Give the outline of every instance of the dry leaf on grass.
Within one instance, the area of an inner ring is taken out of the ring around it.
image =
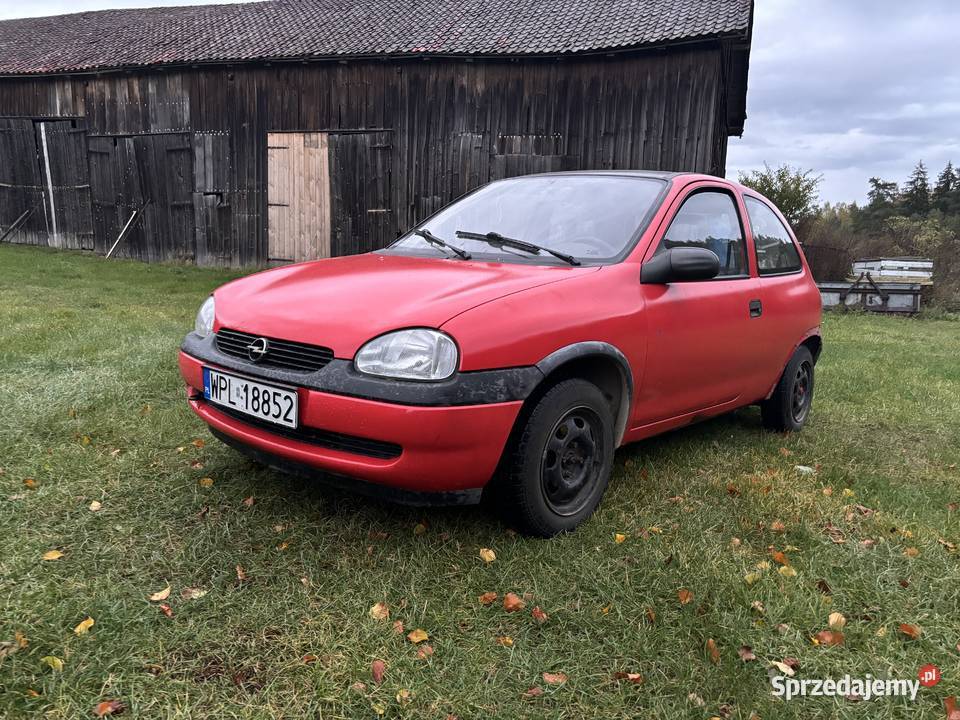
[[[685,605],[689,603],[693,600],[694,595],[690,590],[686,589],[680,589],[677,594],[679,601],[681,605]]]
[[[516,612],[524,609],[526,604],[524,600],[515,594],[511,592],[505,595],[503,601],[503,607],[508,612]]]
[[[369,608],[368,615],[372,618],[378,621],[386,621],[389,617],[389,608],[387,604],[383,602],[377,602]]]
[[[198,449],[202,449],[205,445],[205,441],[202,439],[196,439],[192,441],[192,445]]]
[[[181,598],[186,601],[201,598],[206,595],[208,591],[200,588],[192,587],[182,589],[181,594]]]
[[[828,618],[828,624],[831,630],[842,630],[846,623],[846,619],[844,615],[838,612],[832,612]]]
[[[87,617],[82,621],[74,627],[73,631],[75,635],[80,636],[85,634],[95,625],[95,620],[91,617]]]
[[[253,496],[249,496],[243,500],[243,505],[248,508],[252,507],[255,503],[255,500]]]
[[[738,650],[738,655],[742,661],[746,662],[750,662],[756,660],[756,656],[753,652],[751,647],[747,645],[742,645]]]
[[[101,510],[102,506],[101,502],[94,500],[89,504],[88,509],[92,512],[97,512]]]
[[[42,560],[47,561],[54,561],[58,560],[63,557],[64,557],[64,553],[58,550],[54,549],[46,552],[42,555]]]
[[[126,709],[125,705],[120,700],[111,700],[98,703],[93,710],[94,715],[99,718],[110,716],[114,716],[122,714]]]
[[[165,588],[150,595],[149,598],[150,601],[159,602],[167,599],[171,592],[171,586],[168,584]]]
[[[714,665],[719,664],[720,660],[720,652],[713,638],[707,639],[706,647],[709,658]]]
[[[498,599],[498,593],[492,591],[488,591],[479,596],[478,600],[481,604],[486,606],[490,605]]]
[[[614,679],[619,680],[627,680],[635,684],[641,684],[645,681],[643,675],[639,673],[627,672],[616,672],[614,675]]]
[[[795,670],[791,667],[788,664],[776,661],[771,661],[771,666],[775,667],[779,672],[788,677],[791,677],[795,675]]]
[[[515,644],[511,636],[500,636],[495,639],[496,643],[502,646],[507,647],[511,647]]]
[[[209,477],[203,477],[198,480],[198,485],[205,488],[209,488],[213,486],[214,482],[213,478]]]
[[[429,644],[423,644],[419,646],[418,645],[417,654],[418,659],[424,660],[433,655],[434,651],[433,647]]]
[[[235,569],[236,571],[236,575],[238,582],[244,582],[248,580],[248,576],[242,566],[238,564]]]
[[[797,571],[793,567],[788,565],[785,565],[778,568],[778,572],[785,577],[794,577],[797,575]]]
[[[547,684],[556,685],[567,683],[568,677],[565,673],[559,672],[554,673],[544,672],[542,675],[543,679]]]
[[[826,646],[838,646],[844,644],[844,635],[841,631],[825,630],[817,632],[813,639],[814,644]]]
[[[615,533],[614,538],[615,543],[618,544],[624,543],[626,539],[626,535],[621,533]]]
[[[905,623],[900,623],[898,628],[903,635],[908,638],[914,640],[918,639],[921,634],[921,629],[916,625]]]
[[[173,614],[172,609],[169,605],[165,604],[159,604],[159,608],[167,618],[172,618]]]
[[[496,556],[495,552],[491,549],[487,548],[481,548],[479,551],[479,557],[486,563],[491,563],[496,560]]]
[[[528,698],[533,698],[541,696],[544,694],[544,689],[535,686],[530,688],[522,694],[523,697]]]
[[[429,637],[428,633],[422,629],[418,628],[408,633],[407,638],[411,643],[416,644],[426,641]]]
[[[546,622],[549,618],[548,614],[542,610],[539,606],[535,606],[531,612],[532,617],[537,623],[542,624]]]
[[[376,684],[382,684],[384,675],[386,669],[386,665],[384,661],[376,658],[371,664],[371,676]]]
[[[63,672],[64,664],[63,660],[56,656],[43,656],[40,661],[56,672]]]
[[[915,547],[909,547],[904,550],[903,554],[908,557],[912,558],[916,558],[920,555],[920,551]]]

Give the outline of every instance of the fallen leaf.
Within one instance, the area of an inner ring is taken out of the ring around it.
[[[425,534],[427,530],[427,526],[424,522],[420,522],[415,525],[413,532],[417,536]]]
[[[916,547],[909,547],[904,550],[903,554],[908,557],[915,558],[919,556],[920,552]]]
[[[25,692],[25,693],[28,697],[35,698],[40,697],[40,693],[32,688],[28,688]]]
[[[248,508],[252,507],[254,505],[255,501],[254,497],[253,496],[249,496],[243,500],[243,505]]]
[[[29,489],[34,489],[38,486],[38,482],[33,478],[26,478],[22,481],[24,486]]]
[[[399,635],[403,634],[405,629],[404,624],[402,620],[396,620],[393,624],[393,630],[395,634]]]
[[[25,649],[29,644],[27,636],[23,633],[19,631],[15,631],[14,635],[15,639],[14,641],[18,649]]]
[[[408,633],[407,638],[411,643],[416,644],[426,641],[429,637],[428,633],[422,629],[418,628]]]
[[[486,606],[490,605],[498,599],[498,593],[492,591],[488,591],[479,596],[478,600],[481,604]]]
[[[828,618],[828,626],[833,630],[842,630],[846,623],[846,619],[844,615],[838,612],[832,612]]]
[[[96,717],[100,718],[113,715],[118,715],[124,712],[126,708],[122,702],[118,700],[102,701],[96,705],[93,712]]]
[[[149,596],[149,601],[159,602],[167,599],[171,592],[171,586],[168,584],[163,590],[156,592]]]
[[[737,537],[733,537],[730,542],[730,547],[733,549],[738,549],[742,544],[741,539]]]
[[[239,564],[235,567],[237,580],[240,582],[244,582],[248,580],[248,577],[243,567]]]
[[[702,697],[692,691],[687,697],[689,701],[693,704],[698,707],[702,707],[706,704]]]
[[[208,591],[200,588],[192,587],[182,589],[181,594],[181,598],[186,601],[201,598],[206,595]]]
[[[781,520],[776,520],[771,523],[770,527],[771,531],[781,533],[785,531],[785,525]]]
[[[779,448],[779,452],[782,456],[787,457],[793,455],[792,451],[784,447]]]
[[[311,664],[317,661],[318,657],[314,654],[304,654],[301,659],[304,664]]]
[[[508,612],[516,612],[524,609],[526,604],[524,600],[512,592],[508,592],[504,597],[503,602],[503,608]]]
[[[58,657],[54,656],[45,656],[41,658],[41,662],[49,666],[53,670],[57,672],[62,672],[63,670],[64,664],[63,660]]]
[[[357,681],[350,685],[350,690],[357,693],[363,693],[366,689],[366,684],[360,681]]]
[[[209,488],[213,486],[214,482],[213,478],[209,477],[203,477],[198,480],[198,485],[205,488]]]
[[[370,617],[378,621],[386,621],[389,617],[389,608],[387,604],[383,602],[377,602],[369,608],[368,613]]]
[[[172,618],[173,614],[172,609],[169,605],[165,604],[160,604],[158,607],[163,613],[167,618]]]
[[[938,538],[937,542],[946,549],[950,553],[956,552],[957,546],[953,543],[946,540],[942,538]]]
[[[709,658],[714,665],[719,664],[720,660],[720,652],[713,638],[707,639],[706,647]]]
[[[386,664],[383,660],[377,659],[371,663],[371,675],[375,683],[379,685],[383,682],[383,679],[386,668]]]
[[[744,576],[744,580],[747,585],[752,585],[761,579],[761,574],[754,572],[750,572],[752,573],[748,573]]]
[[[487,548],[481,548],[479,552],[479,557],[486,563],[491,563],[496,560],[496,556],[495,552],[491,549]]]
[[[841,631],[823,630],[816,633],[813,644],[829,646],[836,646],[844,644],[844,636]]]
[[[656,614],[653,608],[647,607],[645,610],[645,617],[647,622],[652,625],[656,619]]]
[[[74,627],[73,631],[75,635],[80,636],[86,634],[95,623],[95,621],[92,617],[88,617],[82,621]]]
[[[853,490],[849,488],[844,488],[841,494],[842,494],[843,497],[854,497],[855,494]]]
[[[791,565],[789,559],[783,552],[779,551],[771,551],[771,556],[774,561],[780,565],[785,566]]]
[[[635,684],[641,684],[645,681],[643,675],[639,673],[627,672],[616,672],[613,677],[618,680],[627,680]]]
[[[944,705],[947,715],[947,720],[960,720],[960,709],[958,709],[955,696],[950,696],[944,699]]]
[[[801,465],[796,465],[794,468],[797,473],[803,475],[812,475],[816,472],[814,468],[809,466]]]
[[[96,512],[101,511],[102,505],[99,501],[95,500],[89,504],[88,509],[92,512]]]
[[[626,539],[626,535],[621,533],[615,533],[614,538],[615,543],[618,544],[622,544]]]
[[[63,557],[64,557],[64,553],[58,550],[54,549],[46,552],[42,555],[42,560],[47,561],[54,561],[58,560]]]
[[[778,572],[785,577],[794,577],[797,575],[797,571],[791,566],[785,565],[778,568]]]
[[[403,704],[409,703],[413,696],[411,691],[407,689],[400,689],[396,695],[396,699],[398,703]]]
[[[751,647],[747,645],[742,645],[738,650],[738,655],[742,661],[747,662],[756,660],[756,656],[753,652]]]
[[[201,449],[205,446],[205,441],[202,439],[196,439],[192,441],[192,445],[196,448]]]
[[[921,633],[921,629],[916,625],[905,623],[900,623],[898,628],[903,635],[910,639],[914,640],[918,639]]]
[[[822,488],[822,494],[829,497],[833,495],[833,488],[829,486]]]
[[[774,667],[784,675],[788,677],[791,677],[795,675],[795,670],[788,665],[784,663],[776,661],[771,661],[771,665]]]
[[[546,622],[549,618],[548,614],[542,610],[539,606],[535,606],[531,612],[532,617],[537,624],[542,624]]]
[[[687,589],[680,589],[677,594],[679,601],[681,605],[685,605],[691,602],[694,596],[692,592]]]
[[[422,660],[426,659],[434,654],[434,650],[432,646],[428,644],[423,644],[418,646],[417,653],[417,657]]]
[[[816,587],[822,594],[827,595],[832,595],[832,590],[828,583],[827,583],[825,579],[818,579],[816,583]]]
[[[535,686],[530,688],[522,694],[523,697],[528,698],[532,698],[541,696],[545,693],[543,689]]]
[[[511,647],[515,644],[511,636],[500,636],[496,638],[496,643],[502,646],[507,647]]]
[[[553,685],[558,685],[567,682],[568,677],[565,673],[559,672],[555,673],[545,672],[542,675],[544,682]]]

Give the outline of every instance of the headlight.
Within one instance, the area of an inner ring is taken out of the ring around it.
[[[215,312],[215,305],[213,296],[209,296],[203,304],[198,312],[195,322],[195,333],[201,337],[205,337],[211,333],[213,329]]]
[[[458,351],[455,343],[449,336],[436,330],[417,328],[392,332],[373,339],[360,349],[355,358],[355,367],[361,372],[372,375],[415,380],[441,380],[450,377],[456,370],[458,363]]]

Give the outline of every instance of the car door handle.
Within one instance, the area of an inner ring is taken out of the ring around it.
[[[761,300],[757,299],[749,301],[749,310],[751,318],[759,318],[762,314],[762,305]]]

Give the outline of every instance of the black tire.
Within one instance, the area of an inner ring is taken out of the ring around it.
[[[802,345],[794,353],[771,396],[761,403],[761,416],[764,427],[779,432],[797,431],[801,429],[809,416],[814,390],[814,359],[808,348]]]
[[[580,379],[568,379],[547,390],[527,415],[505,455],[498,481],[497,503],[499,511],[523,533],[534,536],[551,537],[574,529],[595,511],[608,484],[614,455],[614,419],[609,402],[595,385]]]

